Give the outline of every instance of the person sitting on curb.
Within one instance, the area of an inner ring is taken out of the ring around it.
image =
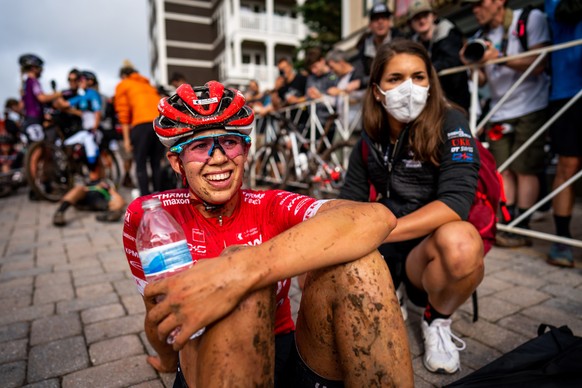
[[[123,197],[117,192],[114,184],[107,180],[103,179],[101,180],[93,181],[85,185],[77,185],[67,192],[63,197],[58,208],[53,217],[53,225],[60,227],[66,226],[65,211],[72,205],[81,210],[98,211],[103,212],[95,217],[97,220],[103,222],[117,222],[122,218],[126,203]]]

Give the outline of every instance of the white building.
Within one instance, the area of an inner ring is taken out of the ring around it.
[[[201,84],[213,78],[235,86],[247,84],[250,79],[257,79],[262,89],[272,87],[277,74],[276,61],[283,56],[292,56],[308,32],[300,17],[293,9],[305,0],[149,0],[150,14],[151,69],[154,80],[157,84],[167,85],[173,73],[182,73],[190,84]]]

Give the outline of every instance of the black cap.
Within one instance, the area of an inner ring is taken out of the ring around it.
[[[385,17],[390,18],[388,17],[392,16],[392,12],[385,3],[376,3],[370,10],[369,15],[369,19],[371,20],[380,17]]]

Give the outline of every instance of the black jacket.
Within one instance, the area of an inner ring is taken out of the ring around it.
[[[415,161],[409,146],[410,130],[403,130],[396,144],[388,147],[372,143],[364,132],[351,154],[345,183],[340,192],[339,198],[368,202],[370,191],[370,182],[374,185],[380,197],[379,201],[385,205],[398,217],[406,215],[435,200],[440,200],[457,213],[462,219],[466,219],[475,195],[480,163],[477,147],[469,129],[467,121],[461,112],[452,109],[447,112],[442,131],[443,142],[440,151],[440,166],[435,166],[429,162]],[[362,142],[366,142],[368,149],[367,163],[362,158]],[[393,162],[391,172],[389,170],[389,161]]]

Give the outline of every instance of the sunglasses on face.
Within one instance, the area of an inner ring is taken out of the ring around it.
[[[228,134],[220,134],[196,137],[182,143],[180,143],[170,148],[171,152],[180,154],[180,158],[185,162],[207,162],[212,156],[214,151],[218,149],[231,160],[246,152],[251,142],[250,136],[241,134],[231,133]]]

